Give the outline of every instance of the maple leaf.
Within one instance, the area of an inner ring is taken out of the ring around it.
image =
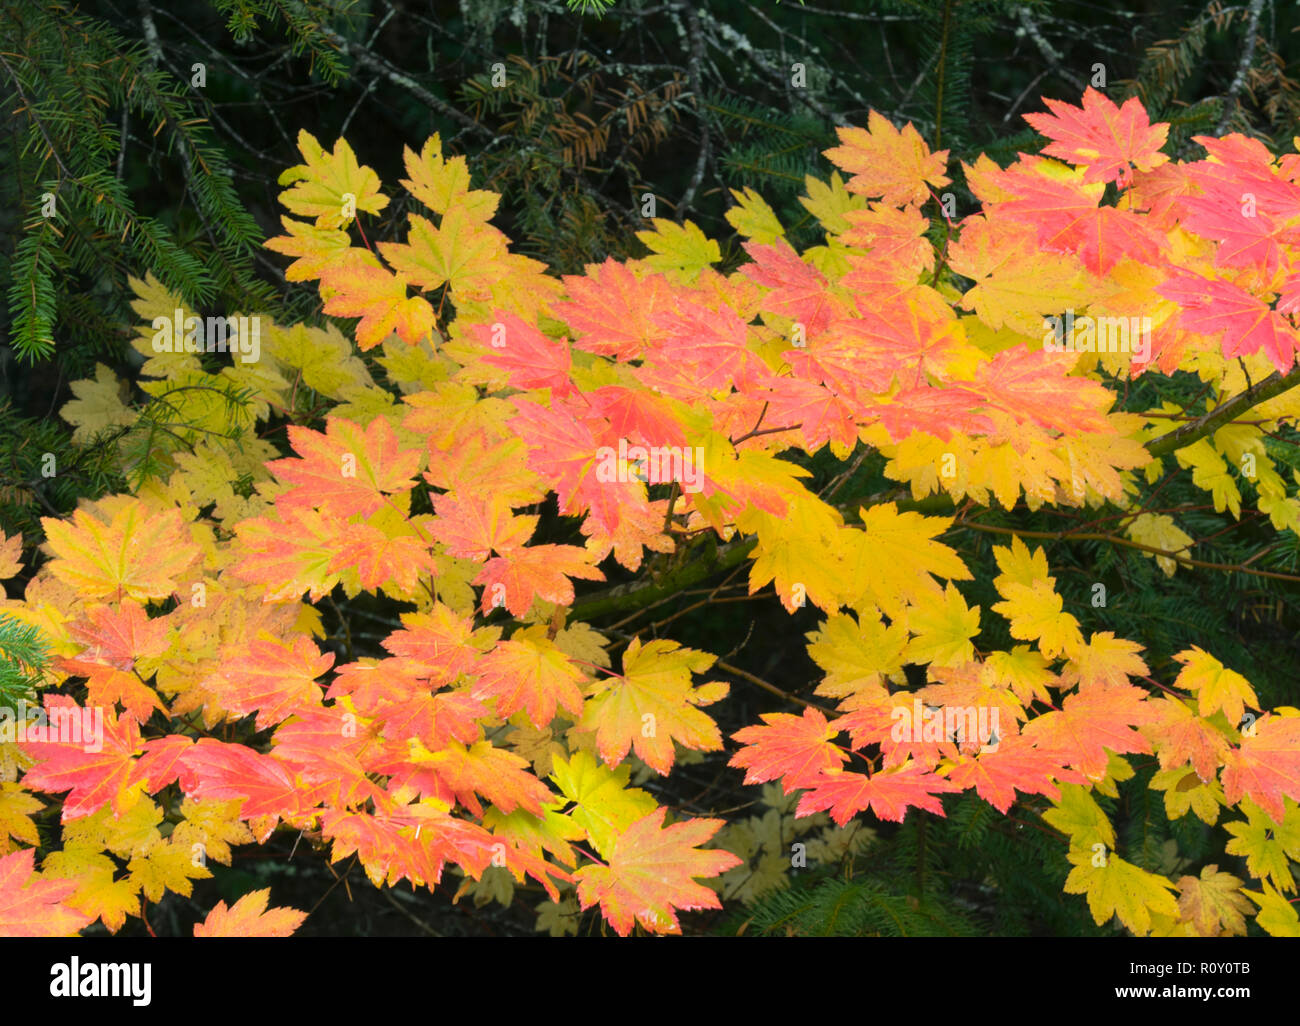
[[[435,133],[426,140],[418,156],[410,147],[403,147],[404,166],[410,178],[399,180],[403,187],[434,212],[441,215],[448,213],[455,205],[475,219],[486,221],[495,213],[500,197],[495,193],[470,189],[471,178],[466,160],[462,155],[448,159],[443,156],[440,135]]]
[[[1264,299],[1233,283],[1219,279],[1208,279],[1189,271],[1180,269],[1157,288],[1160,295],[1180,304],[1179,326],[1186,330],[1215,337],[1220,340],[1224,356],[1232,357],[1262,352],[1282,374],[1293,365],[1300,338],[1295,327]]]
[[[66,902],[78,889],[78,882],[48,878],[34,873],[34,849],[23,849],[0,858],[0,937],[59,937],[76,936],[79,931],[94,921],[92,917],[69,907]]]
[[[331,265],[322,269],[320,279],[325,312],[336,316],[361,318],[356,327],[356,342],[363,351],[379,345],[394,330],[404,342],[412,345],[431,334],[436,316],[432,307],[422,296],[407,296],[408,278],[381,267],[355,264],[351,266]]]
[[[321,690],[314,682],[334,664],[333,653],[322,653],[308,637],[297,636],[291,646],[273,638],[258,638],[249,642],[247,651],[222,664],[218,673],[205,682],[223,707],[240,716],[256,712],[256,729],[262,730],[281,722],[301,707],[309,707],[320,702]]]
[[[574,334],[574,345],[586,351],[626,361],[638,358],[662,337],[662,330],[656,326],[658,314],[673,305],[668,280],[661,274],[637,275],[629,268],[610,257],[583,276],[565,275],[563,279],[570,299],[552,304],[554,315],[565,321]]]
[[[1210,937],[1224,934],[1245,936],[1246,932],[1244,914],[1251,911],[1251,906],[1240,891],[1242,880],[1231,874],[1219,871],[1217,864],[1207,864],[1198,878],[1186,874],[1175,883],[1179,890],[1178,905],[1182,918],[1192,923],[1199,935]]]
[[[418,742],[412,742],[411,762],[431,767],[455,794],[458,801],[479,816],[483,811],[474,796],[476,792],[484,796],[504,813],[509,814],[518,806],[538,816],[543,815],[543,806],[554,800],[554,795],[534,776],[527,770],[527,761],[483,739],[469,746],[453,740],[442,749],[434,752],[422,751]]]
[[[1104,863],[1098,867],[1091,851],[1072,850],[1067,857],[1074,867],[1067,878],[1064,889],[1068,894],[1086,894],[1090,910],[1097,925],[1103,925],[1115,915],[1134,934],[1142,936],[1150,932],[1153,914],[1176,918],[1180,911],[1171,892],[1175,887],[1169,880],[1140,868],[1111,853],[1106,853]]]
[[[618,837],[632,824],[657,809],[654,798],[642,789],[628,786],[632,766],[625,765],[612,769],[606,767],[586,752],[578,751],[567,760],[561,757],[554,758],[551,777],[565,798],[575,806],[566,814],[586,835],[601,855],[608,859]]]
[[[241,521],[234,526],[243,557],[231,568],[234,575],[247,581],[265,585],[267,600],[274,601],[300,597],[305,590],[314,601],[330,592],[340,581],[339,567],[333,570],[342,542],[339,519],[323,516],[314,510],[289,506],[281,516],[259,517]]]
[[[368,167],[358,165],[354,152],[345,140],[338,139],[332,153],[326,152],[311,133],[301,129],[296,142],[307,163],[289,168],[278,177],[278,185],[293,185],[279,195],[280,201],[294,213],[303,216],[315,216],[316,227],[337,228],[351,221],[359,209],[376,215],[388,205],[388,198],[380,193],[378,176]]]
[[[652,218],[653,229],[637,232],[636,237],[652,251],[642,262],[650,270],[678,272],[686,282],[693,281],[704,270],[721,259],[721,252],[716,241],[707,238],[696,224],[688,219],[680,225],[664,218]]]
[[[1151,722],[1155,712],[1145,701],[1148,692],[1130,685],[1109,686],[1098,685],[1065,698],[1060,709],[1039,716],[1027,723],[1022,731],[1037,747],[1058,752],[1067,765],[1078,769],[1090,778],[1097,779],[1106,770],[1108,749],[1118,754],[1152,752],[1149,743],[1135,728]]]
[[[233,800],[242,799],[240,818],[277,817],[289,820],[303,811],[304,796],[295,783],[293,775],[281,761],[259,753],[243,745],[223,742],[210,738],[202,738],[182,755],[180,761],[180,784],[183,791],[193,799]]]
[[[1230,746],[1222,732],[1203,716],[1196,716],[1183,702],[1169,696],[1164,696],[1159,700],[1153,701],[1156,716],[1145,730],[1152,739],[1162,768],[1166,769],[1191,763],[1201,781],[1208,781],[1214,777]]]
[[[1240,807],[1247,817],[1245,821],[1229,821],[1224,824],[1225,830],[1233,836],[1225,848],[1225,853],[1245,857],[1247,869],[1251,875],[1262,880],[1270,878],[1275,886],[1285,891],[1294,891],[1296,887],[1291,870],[1291,860],[1300,860],[1300,813],[1295,802],[1289,799],[1284,800],[1284,816],[1276,821],[1248,798],[1242,801]]]
[[[1113,849],[1115,844],[1114,828],[1107,816],[1094,799],[1088,786],[1074,783],[1062,783],[1059,799],[1051,799],[1055,807],[1043,813],[1043,820],[1069,837],[1071,849],[1092,852],[1099,844],[1102,848]]]
[[[102,922],[110,932],[115,933],[122,927],[128,915],[140,915],[140,884],[127,879],[116,879],[116,866],[112,860],[93,847],[66,843],[64,849],[47,856],[43,865],[43,876],[48,879],[56,878],[73,881],[77,889],[65,902],[66,906]]]
[[[1247,795],[1276,821],[1281,821],[1284,814],[1283,797],[1300,800],[1300,717],[1282,717],[1269,714],[1253,724],[1253,733],[1243,737],[1240,746],[1230,749],[1224,758],[1222,780],[1226,801],[1232,805]]]
[[[133,499],[124,504],[106,523],[82,509],[74,510],[70,523],[53,518],[41,518],[49,549],[54,557],[49,570],[88,599],[128,597],[138,601],[168,598],[176,589],[176,580],[199,554],[199,548],[188,540],[179,511],[174,509],[150,513],[141,501]]]
[[[1090,85],[1084,93],[1081,108],[1044,98],[1052,114],[1027,114],[1023,116],[1036,130],[1054,141],[1042,149],[1043,153],[1064,159],[1087,168],[1083,181],[1087,183],[1116,181],[1122,189],[1128,184],[1133,166],[1142,171],[1151,171],[1170,160],[1158,150],[1165,144],[1169,125],[1165,123],[1151,124],[1145,109],[1138,97],[1131,97],[1120,107]]]
[[[909,807],[915,807],[943,816],[944,812],[937,794],[958,792],[960,788],[916,762],[910,761],[898,766],[869,775],[855,772],[824,773],[800,799],[795,816],[803,817],[828,808],[834,822],[841,827],[860,811],[871,811],[881,820],[902,822]]]
[[[511,384],[520,389],[552,388],[557,396],[563,396],[574,390],[570,379],[571,359],[567,344],[549,339],[535,327],[513,314],[504,315],[495,310],[492,324],[473,324],[466,329],[468,334],[489,350],[483,362],[507,370]]]
[[[110,706],[118,702],[141,723],[145,722],[154,710],[164,711],[164,706],[155,692],[132,673],[137,659],[152,659],[163,654],[167,648],[168,619],[164,617],[150,619],[142,606],[127,599],[116,608],[97,604],[87,609],[82,620],[69,625],[69,636],[84,646],[75,658],[60,658],[57,665],[64,671],[86,677],[91,704]]]
[[[1003,586],[1002,593],[1007,596],[1005,600],[992,606],[992,610],[1009,619],[1011,636],[1015,639],[1037,641],[1039,650],[1050,660],[1065,654],[1072,656],[1083,648],[1083,640],[1077,619],[1070,614],[1063,612],[1063,601],[1050,579],[1036,579],[1031,587],[1013,582]]]
[[[197,937],[237,937],[241,936],[286,937],[292,935],[305,919],[308,913],[285,907],[268,908],[270,887],[246,893],[229,908],[224,901],[218,901],[203,922],[194,926],[193,935]]]
[[[44,809],[44,803],[28,793],[23,785],[15,782],[1,782],[0,787],[0,855],[8,855],[13,847],[12,839],[37,847],[40,843],[39,834],[30,815]]]
[[[850,192],[882,199],[885,203],[895,206],[924,203],[930,196],[928,185],[937,189],[949,184],[952,180],[944,174],[949,150],[932,153],[914,126],[909,122],[901,131],[880,114],[873,110],[869,112],[867,128],[836,126],[841,145],[822,152],[834,164],[852,175],[844,187]]]
[[[480,657],[479,649],[474,644],[475,633],[471,619],[458,613],[442,602],[436,602],[428,611],[402,614],[403,629],[392,633],[382,641],[383,647],[404,662],[408,668],[437,687],[453,683],[461,675],[467,673]]]
[[[477,679],[472,692],[476,699],[496,698],[495,711],[500,718],[506,719],[517,710],[523,709],[533,724],[540,728],[550,723],[559,707],[577,716],[582,713],[583,699],[579,685],[587,678],[552,641],[546,638],[545,628],[539,625],[515,633],[509,640],[500,643],[477,663],[473,671]]]
[[[691,675],[705,672],[717,658],[666,639],[655,639],[644,645],[635,637],[624,652],[622,673],[598,677],[587,686],[588,699],[575,729],[595,732],[598,752],[609,767],[617,766],[631,749],[656,772],[667,774],[675,761],[674,741],[694,750],[714,751],[722,749],[722,738],[714,721],[697,707],[714,703],[726,695],[729,686],[718,681],[694,688]]]
[[[130,882],[139,887],[148,900],[156,902],[161,900],[165,892],[172,891],[187,897],[192,893],[192,879],[208,879],[213,875],[206,867],[194,859],[191,847],[169,840],[157,840],[129,860],[127,867]]]
[[[1222,709],[1231,724],[1242,724],[1245,707],[1260,709],[1259,701],[1249,681],[1234,671],[1227,668],[1212,655],[1194,645],[1172,657],[1183,666],[1173,686],[1196,693],[1200,715],[1207,718]]]
[[[411,230],[406,244],[381,242],[377,245],[385,258],[403,280],[424,291],[432,291],[447,283],[458,295],[488,292],[493,281],[511,276],[505,239],[499,231],[460,207],[453,207],[442,219],[438,227],[416,213],[409,214]]]
[[[403,448],[391,426],[385,418],[377,418],[364,428],[343,418],[329,417],[324,434],[298,425],[288,425],[289,440],[298,456],[271,461],[267,466],[277,477],[293,486],[277,497],[276,506],[282,511],[313,507],[340,517],[372,514],[384,507],[390,494],[406,492],[420,465],[420,452]]]
[[[566,606],[572,604],[575,596],[571,579],[604,580],[604,573],[590,565],[588,552],[576,546],[545,544],[513,549],[508,554],[491,558],[472,582],[484,586],[480,608],[485,616],[502,604],[514,617],[523,617],[537,599]]]
[[[1056,782],[1084,783],[1083,775],[1060,767],[1052,753],[1034,748],[1031,741],[1022,737],[1011,737],[1006,739],[999,739],[996,750],[976,756],[967,756],[957,762],[946,775],[948,780],[960,789],[974,788],[978,794],[1002,813],[1006,813],[1015,799],[1015,791],[1044,794],[1054,801],[1061,796]]]
[[[748,770],[743,783],[754,784],[782,778],[784,793],[812,785],[823,774],[838,770],[847,759],[846,755],[830,742],[840,731],[815,709],[807,707],[801,717],[783,713],[761,714],[766,726],[750,726],[732,734],[733,739],[747,746],[734,756],[727,765]]]
[[[660,808],[631,824],[614,842],[607,865],[586,866],[574,873],[582,909],[599,903],[602,913],[620,936],[628,936],[635,922],[654,933],[680,934],[676,910],[721,908],[716,892],[694,881],[698,877],[714,877],[739,864],[741,859],[726,851],[699,849],[724,823],[716,819],[695,819],[663,827],[666,809]]]
[[[1255,920],[1271,936],[1300,937],[1300,918],[1294,905],[1265,884],[1262,891],[1250,891],[1244,889],[1240,892],[1248,897],[1261,908]]]
[[[27,787],[50,792],[69,791],[63,803],[62,818],[64,822],[88,815],[109,804],[120,814],[137,799],[139,793],[130,786],[140,779],[140,768],[135,758],[143,750],[137,720],[130,716],[117,717],[111,713],[103,715],[102,732],[93,728],[85,730],[87,711],[66,697],[45,694],[45,712],[50,724],[46,732],[55,737],[32,740],[32,727],[28,728],[28,739],[19,746],[35,763],[24,775],[23,782]]]

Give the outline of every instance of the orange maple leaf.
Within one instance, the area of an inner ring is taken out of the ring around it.
[[[607,865],[585,866],[574,874],[582,909],[599,903],[602,913],[620,936],[628,936],[635,922],[655,933],[681,933],[675,909],[721,908],[717,894],[693,878],[718,876],[742,861],[730,852],[699,849],[724,823],[717,819],[696,819],[663,827],[666,809],[660,807],[632,824],[616,838]]]
[[[292,935],[308,914],[288,907],[267,908],[270,889],[264,888],[244,895],[230,908],[224,901],[219,901],[202,923],[194,925],[193,936],[198,937],[242,937],[246,936],[285,937]]]

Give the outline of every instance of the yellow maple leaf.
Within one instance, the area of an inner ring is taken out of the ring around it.
[[[175,510],[152,513],[138,499],[129,499],[108,524],[82,509],[75,510],[70,521],[42,517],[49,551],[54,555],[49,568],[55,576],[78,589],[86,599],[130,597],[139,601],[168,598],[176,590],[176,579],[200,553],[185,535],[180,514]]]
[[[131,858],[127,867],[130,882],[139,886],[148,900],[158,902],[168,889],[187,897],[192,893],[192,879],[209,879],[212,874],[204,866],[188,844],[160,841],[148,848],[144,853]]]
[[[948,583],[942,593],[936,588],[934,592],[919,595],[906,613],[904,623],[914,636],[908,647],[906,659],[909,663],[951,666],[967,662],[974,658],[974,647],[970,640],[979,632],[980,606],[968,607],[964,598],[952,583]]]
[[[296,141],[306,163],[288,168],[278,177],[278,185],[293,185],[279,195],[280,201],[296,215],[315,218],[317,228],[337,228],[349,224],[360,210],[376,214],[388,205],[389,199],[379,192],[379,178],[370,167],[358,165],[354,152],[344,139],[337,140],[333,152],[325,152],[315,137],[301,129]]]
[[[993,605],[991,609],[1009,620],[1011,637],[1021,640],[1036,641],[1042,654],[1051,660],[1064,654],[1072,657],[1083,648],[1083,640],[1077,619],[1070,614],[1063,612],[1063,600],[1055,590],[1051,579],[1036,579],[1031,586],[1015,583],[1007,583],[1000,589],[1006,597],[1003,601]]]
[[[633,823],[656,808],[655,799],[642,789],[628,786],[631,767],[626,765],[611,769],[596,761],[589,753],[579,751],[566,760],[557,756],[553,761],[553,768],[550,776],[566,799],[576,806],[566,815],[582,828],[600,854],[607,855],[618,835]]]
[[[32,846],[38,846],[40,842],[39,835],[30,815],[43,809],[45,804],[26,791],[21,784],[13,782],[0,783],[0,857],[16,849],[10,838]]]
[[[138,416],[123,400],[126,390],[125,385],[105,364],[96,364],[95,378],[75,381],[70,386],[75,398],[64,404],[58,413],[75,427],[72,437],[73,444],[85,444],[105,429],[118,426],[133,426]]]
[[[1125,527],[1125,532],[1134,542],[1180,555],[1189,556],[1188,545],[1192,542],[1192,538],[1176,526],[1172,517],[1166,514],[1141,513],[1132,519]],[[1178,562],[1169,556],[1150,553],[1143,553],[1150,558],[1154,557],[1157,564],[1167,576],[1173,576]]]
[[[648,269],[676,273],[686,283],[692,283],[704,269],[721,260],[721,252],[717,242],[707,238],[697,225],[688,219],[681,226],[662,218],[653,218],[653,230],[640,231],[635,234],[653,253],[640,262]]]
[[[737,205],[726,211],[725,216],[728,222],[744,237],[760,244],[771,244],[786,234],[775,213],[767,202],[751,188],[747,187],[743,191],[729,190]]]
[[[601,674],[585,688],[589,697],[575,730],[595,733],[598,752],[608,766],[617,766],[631,749],[649,766],[663,775],[669,772],[675,759],[674,741],[694,750],[715,751],[722,749],[721,735],[713,719],[696,707],[714,703],[726,695],[729,686],[719,681],[693,687],[691,675],[706,672],[717,656],[680,646],[677,642],[657,638],[643,645],[638,637],[624,650],[622,675]]]
[[[1178,906],[1171,892],[1175,887],[1168,879],[1140,868],[1108,852],[1104,860],[1095,859],[1090,851],[1070,851],[1067,857],[1074,867],[1067,878],[1064,889],[1068,894],[1086,894],[1090,910],[1097,925],[1103,925],[1114,916],[1135,935],[1143,936],[1150,932],[1153,914],[1175,917],[1179,914]]]
[[[1208,716],[1221,709],[1233,725],[1241,724],[1245,707],[1260,709],[1259,701],[1249,681],[1241,675],[1228,668],[1211,655],[1195,645],[1178,653],[1173,658],[1183,666],[1173,685],[1196,693],[1201,716]]]
[[[495,192],[471,190],[468,164],[463,156],[443,158],[440,134],[434,133],[425,143],[418,157],[410,147],[403,147],[403,157],[406,170],[410,178],[399,180],[403,187],[436,214],[445,215],[455,206],[473,219],[487,222],[496,211],[500,197]]]

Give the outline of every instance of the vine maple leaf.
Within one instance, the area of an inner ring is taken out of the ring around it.
[[[807,708],[801,716],[779,713],[761,714],[766,725],[746,727],[731,736],[746,746],[732,758],[728,765],[747,770],[743,783],[752,784],[782,778],[783,793],[810,786],[823,774],[839,769],[848,758],[839,748],[830,742],[840,731],[815,709]]]
[[[536,727],[544,727],[554,719],[558,706],[577,716],[582,712],[583,698],[579,686],[586,678],[580,669],[552,642],[545,637],[545,626],[538,625],[515,633],[509,640],[501,642],[476,665],[473,672],[478,679],[473,689],[474,697],[480,699],[496,697],[496,714],[504,720],[521,708]]]
[[[408,490],[420,465],[421,455],[418,450],[402,448],[392,427],[384,417],[377,417],[365,428],[343,418],[329,417],[324,434],[298,425],[288,425],[288,437],[297,456],[270,461],[267,466],[277,477],[293,486],[276,498],[277,508],[283,510],[316,507],[336,517],[347,517],[355,514],[370,515],[387,505],[388,495]]]
[[[1230,750],[1225,757],[1222,778],[1227,803],[1236,803],[1243,795],[1249,797],[1275,821],[1281,822],[1284,815],[1283,796],[1300,800],[1300,717],[1282,717],[1269,714],[1253,725],[1254,733],[1244,737],[1239,747]]]
[[[663,332],[657,325],[657,315],[674,304],[665,275],[653,273],[638,276],[629,268],[610,257],[585,276],[569,275],[563,278],[570,299],[551,304],[555,316],[565,321],[574,334],[574,346],[586,351],[627,361],[639,358],[662,338]]]
[[[1283,374],[1293,365],[1300,336],[1290,322],[1264,299],[1230,282],[1219,279],[1207,279],[1190,271],[1181,269],[1156,288],[1160,295],[1179,304],[1181,310],[1178,323],[1181,328],[1220,339],[1224,356],[1231,357],[1263,352]]]
[[[902,822],[909,807],[917,807],[941,816],[945,814],[937,794],[958,792],[960,788],[916,762],[910,761],[900,766],[879,771],[870,775],[854,772],[827,773],[820,777],[801,798],[796,809],[796,816],[803,817],[829,808],[833,822],[842,827],[860,811],[871,811],[881,820]]]
[[[663,775],[670,771],[675,759],[674,740],[693,750],[714,751],[722,748],[722,738],[713,719],[696,707],[716,702],[727,694],[728,685],[717,681],[694,688],[691,675],[705,672],[717,658],[666,639],[655,639],[644,645],[635,637],[624,652],[622,674],[600,677],[587,686],[588,699],[576,729],[595,732],[597,749],[605,763],[612,767],[624,760],[630,748],[650,767]]]
[[[948,780],[963,790],[973,787],[979,795],[1001,812],[1006,813],[1015,799],[1015,790],[1028,794],[1040,793],[1056,801],[1061,795],[1056,782],[1084,783],[1085,778],[1075,771],[1061,767],[1053,753],[1035,748],[1025,737],[1012,737],[998,740],[996,751],[965,757],[956,763],[947,774]]]
[[[1191,922],[1201,936],[1218,936],[1224,933],[1243,936],[1247,933],[1244,915],[1253,909],[1240,890],[1243,881],[1231,874],[1219,871],[1217,864],[1208,864],[1203,868],[1199,877],[1185,875],[1176,882],[1179,890],[1178,907],[1183,919]]]
[[[1120,107],[1090,85],[1084,93],[1081,107],[1043,98],[1052,114],[1033,113],[1022,115],[1041,134],[1053,140],[1042,152],[1087,167],[1083,181],[1087,183],[1116,181],[1122,189],[1129,183],[1133,166],[1142,171],[1150,171],[1169,161],[1168,156],[1159,152],[1167,139],[1168,123],[1151,124],[1145,109],[1138,97],[1131,97]]]
[[[86,677],[91,704],[111,705],[120,702],[127,712],[141,723],[146,722],[153,710],[166,711],[157,694],[132,671],[137,659],[153,659],[167,651],[168,617],[159,617],[151,620],[141,605],[126,598],[116,609],[100,604],[86,610],[83,619],[69,625],[69,636],[85,646],[74,658],[60,658],[58,666],[66,672]]]
[[[475,793],[481,794],[507,815],[519,807],[541,817],[545,805],[554,800],[554,796],[545,785],[529,772],[527,761],[514,753],[494,746],[490,741],[480,740],[469,746],[453,740],[444,748],[435,752],[422,751],[419,743],[413,743],[411,761],[415,764],[432,768],[451,790],[458,801],[476,815],[482,815],[482,807],[475,797]]]
[[[1226,667],[1212,655],[1194,645],[1174,655],[1174,659],[1183,666],[1173,685],[1196,693],[1199,710],[1202,717],[1212,716],[1216,711],[1222,710],[1231,724],[1241,724],[1246,707],[1260,709],[1259,701],[1249,681],[1241,675]]]
[[[293,212],[301,216],[314,216],[316,226],[322,228],[337,228],[351,221],[359,209],[376,215],[388,205],[388,197],[379,192],[379,178],[371,168],[358,165],[354,152],[344,139],[337,140],[333,152],[325,151],[315,137],[301,129],[296,141],[306,163],[292,167],[281,173],[277,184],[293,186],[280,194],[280,201]]]
[[[1109,758],[1107,749],[1118,754],[1151,752],[1150,743],[1134,728],[1152,722],[1156,711],[1145,702],[1148,692],[1131,685],[1108,686],[1098,685],[1064,699],[1061,708],[1036,717],[1024,726],[1022,733],[1038,747],[1058,752],[1066,765],[1077,768],[1093,780],[1104,774]]]
[[[654,933],[680,934],[676,910],[721,908],[716,892],[696,882],[695,877],[714,877],[740,864],[740,858],[726,851],[698,849],[724,824],[720,819],[696,819],[663,827],[666,809],[659,808],[631,824],[614,842],[607,865],[586,866],[574,873],[582,909],[599,903],[602,913],[620,936],[628,936],[635,922]]]
[[[251,641],[246,652],[223,664],[217,674],[206,682],[222,706],[240,716],[256,712],[256,730],[266,729],[284,720],[301,707],[308,707],[319,703],[322,691],[314,682],[334,664],[334,654],[321,652],[310,638],[299,635],[290,646],[275,638],[258,638]]]
[[[63,823],[89,815],[110,804],[119,815],[139,797],[131,785],[139,779],[140,766],[135,758],[142,750],[139,726],[132,716],[104,715],[102,735],[93,728],[86,730],[86,711],[65,696],[45,694],[45,712],[55,739],[28,740],[20,743],[21,750],[37,762],[24,775],[23,782],[27,787],[50,792],[68,791],[61,814]]]
[[[295,782],[293,773],[279,760],[259,753],[243,745],[223,742],[210,738],[201,738],[180,757],[180,784],[183,791],[193,799],[244,800],[240,808],[240,818],[275,817],[290,819],[304,811],[304,795]]]
[[[446,214],[456,205],[476,219],[487,221],[495,213],[500,199],[497,193],[470,189],[471,177],[465,157],[457,156],[448,159],[443,156],[440,135],[435,133],[426,140],[418,156],[409,146],[403,148],[404,166],[410,178],[399,180],[403,187],[435,213],[441,215]]]
[[[355,264],[340,266],[334,265],[323,268],[320,275],[324,312],[337,316],[361,318],[355,329],[357,345],[364,351],[375,347],[395,331],[404,342],[413,345],[432,333],[435,320],[434,308],[421,296],[407,296],[408,278],[382,267]]]
[[[76,936],[78,931],[94,922],[94,917],[68,907],[65,903],[81,886],[76,880],[53,879],[34,874],[34,849],[27,848],[0,857],[0,937],[61,937]]]
[[[134,499],[122,506],[107,523],[81,508],[74,511],[70,522],[52,518],[41,518],[53,559],[49,571],[90,599],[127,597],[139,601],[168,598],[176,589],[176,580],[199,554],[199,548],[190,541],[177,509],[151,513],[143,502]]]
[[[193,932],[194,937],[239,937],[243,936],[284,937],[291,936],[306,918],[306,913],[288,907],[267,908],[271,888],[264,888],[244,895],[229,908],[224,901],[219,901],[202,923],[195,925]]]
[[[899,130],[881,114],[873,110],[868,113],[868,128],[836,126],[841,145],[822,152],[835,165],[852,175],[844,187],[850,192],[882,199],[885,203],[896,206],[924,203],[930,196],[929,184],[939,189],[952,181],[944,172],[949,150],[932,152],[911,122]]]
[[[1127,862],[1112,853],[1107,853],[1103,865],[1096,865],[1091,850],[1072,850],[1066,855],[1074,867],[1067,878],[1064,889],[1068,894],[1086,894],[1090,911],[1098,925],[1103,925],[1116,915],[1130,931],[1140,936],[1150,933],[1152,914],[1177,918],[1179,914],[1177,902],[1171,892],[1175,887],[1169,880]]]
[[[575,596],[571,579],[604,580],[604,573],[590,564],[590,554],[578,546],[546,544],[513,549],[507,554],[490,558],[472,583],[484,585],[480,608],[485,616],[502,604],[515,617],[524,617],[536,599],[565,606],[572,604]]]
[[[482,362],[504,369],[508,374],[511,384],[520,389],[551,388],[556,396],[563,397],[573,390],[570,374],[572,368],[570,352],[564,340],[554,341],[516,315],[503,313],[498,310],[493,312],[492,323],[470,325],[466,332],[488,350]]]

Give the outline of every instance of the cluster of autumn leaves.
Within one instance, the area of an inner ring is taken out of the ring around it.
[[[135,283],[142,393],[172,410],[175,428],[146,441],[159,473],[46,526],[48,558],[3,613],[41,628],[54,653],[53,676],[82,682],[85,704],[108,709],[100,750],[61,741],[0,741],[0,933],[71,933],[98,921],[114,931],[170,890],[184,895],[237,845],[264,842],[278,826],[307,833],[339,860],[355,855],[374,884],[436,885],[451,862],[474,884],[494,870],[545,889],[541,921],[596,906],[616,932],[679,932],[678,911],[720,907],[707,883],[740,862],[710,844],[720,819],[670,819],[630,773],[668,774],[683,752],[721,751],[725,742],[707,709],[729,691],[708,675],[716,657],[661,638],[616,641],[573,616],[574,580],[602,582],[607,559],[632,572],[701,544],[750,545],[749,592],[770,586],[789,611],[811,602],[826,614],[808,644],[836,713],[770,714],[734,735],[745,779],[801,791],[797,813],[899,820],[914,810],[943,815],[942,795],[971,790],[1005,814],[1020,793],[1046,796],[1074,867],[1065,888],[1136,933],[1242,934],[1248,914],[1270,933],[1299,933],[1289,861],[1300,857],[1300,713],[1262,710],[1249,683],[1203,650],[1184,651],[1176,680],[1154,682],[1135,642],[1080,629],[1038,548],[998,547],[997,605],[1019,646],[977,651],[982,612],[956,586],[971,573],[940,536],[953,522],[884,504],[836,503],[838,486],[815,494],[789,453],[881,451],[888,475],[920,498],[940,491],[975,502],[1127,509],[1123,527],[1173,574],[1190,538],[1167,516],[1143,512],[1135,496],[1164,472],[1144,444],[1168,429],[1171,409],[1119,413],[1109,378],[1195,367],[1219,402],[1294,359],[1292,246],[1300,214],[1299,167],[1238,136],[1204,141],[1206,160],[1174,164],[1160,152],[1167,128],[1092,91],[1030,120],[1051,144],[1003,170],[982,157],[964,176],[983,207],[931,242],[925,204],[945,207],[946,155],[875,114],[826,155],[850,177],[808,182],[803,204],[825,229],[825,244],[795,253],[772,209],[747,189],[729,215],[751,260],[729,275],[714,270],[721,250],[694,225],[658,221],[641,235],[650,255],[555,278],[489,224],[498,197],[472,188],[464,159],[443,157],[438,137],[406,155],[405,190],[427,213],[408,214],[406,242],[356,242],[349,227],[388,206],[377,178],[340,139],[331,153],[302,133],[304,164],[284,174],[285,233],[267,244],[291,258],[289,280],[318,280],[325,313],[356,318],[355,346],[336,329],[270,324],[258,363],[206,366],[195,353],[154,353],[148,323],[185,305],[151,276]],[[1093,792],[1114,795],[1140,753],[1156,757],[1168,814],[1225,822],[1255,886],[1215,866],[1174,880],[1125,861]],[[1263,434],[1300,410],[1300,397],[1285,392],[1171,457],[1234,515],[1249,492],[1279,530],[1300,527],[1300,501],[1264,451]],[[1044,353],[1042,319],[1068,309],[1154,321],[1149,363],[1124,353]],[[405,608],[375,654],[340,663],[322,648],[322,608],[337,594],[381,593]],[[592,473],[598,451],[622,441],[699,452],[702,488],[648,487],[634,465],[614,480]],[[104,429],[151,431],[104,366],[62,411],[82,439]],[[894,733],[897,707],[996,708],[996,741]],[[256,894],[211,914],[207,932],[289,933],[301,918]],[[550,495],[578,528],[567,543],[532,541]],[[260,428],[286,418],[291,456],[280,456]],[[230,388],[247,397],[247,430],[232,433]],[[63,794],[58,821],[40,819],[41,795]],[[925,667],[926,685],[907,690],[904,666]]]

